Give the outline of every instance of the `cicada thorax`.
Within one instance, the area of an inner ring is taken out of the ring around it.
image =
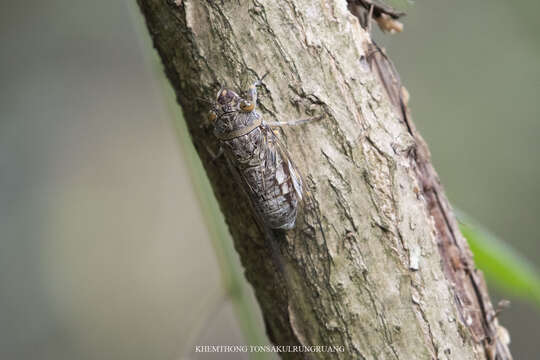
[[[276,136],[269,127],[263,123],[261,115],[256,111],[245,112],[239,111],[231,111],[222,114],[216,118],[214,133],[220,141],[225,155],[233,172],[236,176],[239,183],[247,193],[257,214],[262,222],[267,226],[274,229],[290,229],[294,227],[299,205],[302,197],[302,182],[287,153],[280,145]]]

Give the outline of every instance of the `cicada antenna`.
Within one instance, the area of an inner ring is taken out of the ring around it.
[[[217,91],[216,99],[216,103],[217,101],[217,100],[222,91],[224,90],[225,86],[223,84],[219,83],[218,82],[219,88],[220,86],[218,93]]]

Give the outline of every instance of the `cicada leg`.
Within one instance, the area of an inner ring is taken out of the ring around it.
[[[242,101],[240,105],[240,109],[245,112],[249,112],[254,111],[256,107],[257,97],[257,86],[261,86],[263,78],[269,73],[266,73],[262,78],[258,80],[250,86],[247,92],[247,99]]]
[[[220,146],[218,149],[217,155],[207,144],[206,149],[209,154],[210,154],[211,158],[211,162],[215,162],[216,160],[220,158],[224,155],[224,151],[222,147]]]

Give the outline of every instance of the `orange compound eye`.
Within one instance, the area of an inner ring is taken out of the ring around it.
[[[242,111],[246,112],[250,112],[254,110],[255,106],[255,104],[244,100],[240,103],[240,107]]]
[[[210,112],[208,117],[209,121],[213,121],[212,122],[216,120],[217,116],[217,114],[213,111]]]

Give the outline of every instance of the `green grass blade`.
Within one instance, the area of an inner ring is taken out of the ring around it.
[[[466,215],[460,214],[460,229],[467,240],[473,253],[476,266],[482,270],[486,276],[489,283],[497,288],[502,292],[506,294],[519,297],[532,303],[540,307],[540,273],[527,259],[512,248],[506,243],[475,222],[469,219]]]
[[[269,341],[265,333],[264,328],[257,305],[250,294],[251,290],[243,275],[242,269],[237,255],[234,249],[233,242],[226,225],[201,162],[191,140],[187,126],[176,100],[170,84],[165,77],[158,55],[154,51],[150,52],[151,42],[148,32],[144,25],[144,20],[138,8],[134,5],[130,5],[130,11],[144,48],[148,49],[147,60],[162,85],[163,95],[168,110],[175,124],[183,154],[185,158],[195,190],[205,216],[204,220],[207,226],[219,266],[226,299],[231,301],[247,345],[268,345]],[[256,360],[264,360],[273,359],[272,354],[263,352],[251,352],[250,359]],[[211,292],[209,296],[215,297],[215,302],[219,302],[222,296]],[[202,326],[207,325],[204,318]]]
[[[168,88],[168,108],[174,118],[180,140],[187,162],[196,192],[205,216],[205,220],[218,262],[227,298],[231,300],[243,335],[248,345],[267,345],[268,341],[257,315],[258,310],[247,294],[250,290],[244,278],[237,254],[234,249],[232,240],[216,200],[213,195],[213,191],[191,140],[185,121],[180,112],[169,84],[163,75],[161,76],[163,88]],[[270,354],[261,352],[250,353],[250,358],[256,360],[270,359]],[[157,65],[161,72],[161,64]]]

